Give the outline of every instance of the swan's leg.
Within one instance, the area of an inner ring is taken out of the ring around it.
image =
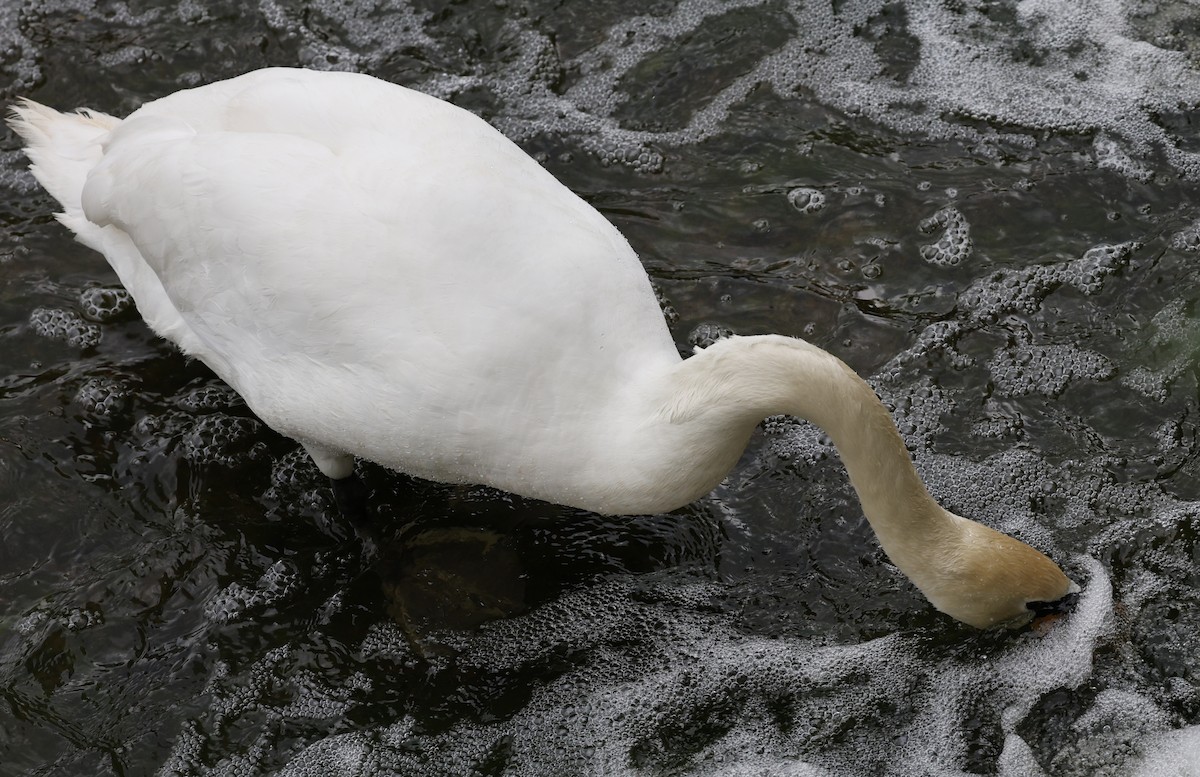
[[[350,525],[361,543],[362,563],[369,564],[379,557],[380,533],[367,509],[368,489],[357,474],[353,472],[345,477],[332,479],[331,483],[334,499],[342,519]]]
[[[345,478],[353,474],[354,462],[353,456],[334,452],[319,446],[308,443],[303,443],[304,448],[322,473],[334,480]]]
[[[345,477],[332,479],[331,484],[335,502],[341,515],[361,534],[360,527],[370,526],[370,519],[367,512],[367,489],[359,477],[352,473]]]
[[[377,535],[367,510],[367,489],[354,471],[354,460],[352,456],[335,453],[305,442],[304,447],[323,474],[330,477],[335,502],[341,515],[352,527],[358,536],[369,544],[374,543]]]

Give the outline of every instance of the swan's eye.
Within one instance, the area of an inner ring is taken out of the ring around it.
[[[1078,602],[1080,594],[1076,591],[1067,594],[1059,599],[1051,601],[1031,601],[1026,603],[1026,607],[1034,613],[1036,617],[1065,614],[1073,609]]]

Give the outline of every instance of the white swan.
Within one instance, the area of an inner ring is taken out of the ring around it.
[[[836,357],[799,339],[777,336],[731,337],[681,361],[639,259],[614,227],[487,123],[448,103],[364,75],[270,68],[149,102],[123,121],[91,110],[67,115],[25,100],[9,121],[25,140],[33,174],[63,206],[58,218],[85,244],[104,254],[150,326],[231,384],[263,422],[302,443],[325,474],[336,479],[350,475],[354,455],[427,479],[487,484],[519,494],[609,514],[668,511],[705,495],[733,467],[759,420],[781,412],[807,418],[827,430],[841,454],[863,509],[888,556],[940,610],[973,626],[1020,625],[1045,603],[1067,602],[1078,588],[1044,555],[1010,537],[946,511],[929,497],[887,412],[869,386]]]

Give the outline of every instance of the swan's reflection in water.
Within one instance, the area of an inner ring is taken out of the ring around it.
[[[401,627],[415,653],[423,657],[450,654],[462,635],[489,623],[520,616],[575,589],[611,578],[685,568],[708,580],[717,576],[726,531],[710,510],[700,504],[664,515],[611,517],[559,507],[481,487],[449,488],[426,483],[367,466],[376,512],[367,525],[356,527],[359,541],[372,550],[364,557],[362,574],[377,581],[379,598],[387,616]]]
[[[509,536],[486,528],[447,527],[427,529],[405,538],[404,545],[389,547],[376,564],[389,615],[403,627],[416,649],[433,645],[424,637],[438,632],[471,630],[487,622],[521,614],[527,610],[527,576],[519,550]]]

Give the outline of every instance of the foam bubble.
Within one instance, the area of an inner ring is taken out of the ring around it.
[[[663,315],[667,322],[672,324],[678,321],[679,315],[662,287],[652,281],[652,288]]]
[[[972,141],[981,155],[999,156],[996,145],[1030,149],[1034,133],[1046,130],[1071,134],[1093,133],[1096,164],[1143,181],[1148,177],[1146,157],[1157,150],[1183,175],[1200,178],[1200,156],[1181,145],[1156,117],[1200,102],[1200,79],[1183,53],[1135,38],[1128,11],[1121,3],[1093,0],[1083,10],[1045,2],[1020,4],[1015,12],[995,13],[987,7],[896,6],[879,0],[830,8],[800,3],[779,9],[754,0],[726,2],[687,0],[664,12],[625,18],[610,27],[604,39],[566,63],[549,64],[539,32],[512,20],[510,36],[525,40],[524,55],[481,74],[434,77],[422,87],[443,97],[483,88],[500,95],[521,95],[501,106],[495,120],[516,139],[546,132],[586,136],[592,150],[609,163],[626,163],[650,172],[662,169],[658,157],[643,158],[642,148],[700,142],[721,133],[734,119],[737,107],[757,88],[767,84],[779,95],[811,92],[823,105],[876,121],[899,132]],[[617,117],[630,96],[622,90],[636,72],[659,58],[665,44],[695,39],[712,19],[740,11],[765,30],[795,29],[797,34],[771,41],[742,76],[725,82],[678,127],[655,129],[624,127]],[[542,72],[574,71],[570,85],[560,93],[548,88]]]
[[[235,581],[213,595],[204,605],[206,617],[217,623],[230,623],[245,619],[250,611],[276,604],[290,596],[300,584],[300,577],[296,569],[288,562],[281,560],[269,566],[252,587]]]
[[[1086,295],[1093,295],[1102,290],[1105,279],[1127,264],[1134,251],[1142,247],[1138,242],[1128,242],[1121,244],[1096,246],[1087,250],[1080,258],[1067,263],[1057,274],[1061,280],[1074,286]]]
[[[572,592],[521,617],[495,622],[462,637],[454,660],[415,661],[406,636],[392,624],[370,628],[357,652],[360,661],[384,663],[391,671],[347,669],[334,677],[295,668],[304,648],[274,648],[250,666],[233,673],[219,665],[207,689],[213,701],[204,726],[188,724],[168,763],[186,763],[210,739],[228,730],[269,747],[272,720],[339,720],[363,714],[371,692],[387,691],[365,677],[391,677],[422,694],[413,678],[452,674],[459,689],[450,704],[484,704],[513,691],[502,678],[511,677],[529,701],[503,715],[468,716],[445,728],[420,724],[407,712],[367,730],[333,731],[285,757],[281,774],[465,774],[499,762],[517,776],[553,773],[638,774],[672,769],[692,774],[902,774],[914,769],[961,770],[970,745],[960,721],[984,707],[1000,714],[1010,764],[1026,746],[1017,730],[1039,698],[1056,688],[1075,688],[1091,676],[1093,647],[1111,628],[1111,594],[1102,567],[1085,559],[1086,585],[1079,609],[1041,640],[1028,637],[996,648],[988,661],[929,660],[930,647],[917,638],[895,635],[851,645],[754,637],[712,619],[712,604],[720,589],[710,585],[607,583]],[[216,617],[244,618],[269,586],[229,587],[225,596],[246,604],[236,613],[215,607]],[[530,685],[523,678],[532,666],[553,665],[572,655],[573,670]],[[905,732],[886,741],[859,738],[884,723]]]
[[[85,316],[92,321],[103,323],[111,321],[131,312],[135,309],[133,300],[130,294],[123,288],[100,287],[90,287],[81,291],[79,295],[79,303]]]
[[[199,413],[230,409],[244,404],[240,396],[231,388],[227,385],[222,383],[207,383],[204,385],[190,388],[181,395],[175,399],[176,406],[191,413]]]
[[[20,4],[0,4],[0,61],[3,65],[3,71],[10,76],[5,86],[0,87],[0,94],[7,98],[14,98],[31,90],[42,79],[37,46],[23,33],[28,27],[26,22],[27,14],[36,14],[37,8],[29,8]]]
[[[1020,440],[1024,437],[1024,418],[1019,413],[1007,414],[996,413],[988,415],[984,420],[976,422],[972,427],[972,433],[980,437],[986,438]]]
[[[1127,765],[1137,760],[1143,742],[1168,727],[1168,716],[1151,701],[1142,695],[1118,689],[1106,689],[1099,693],[1089,709],[1072,724],[1071,736],[1052,761],[1055,774],[1087,776],[1094,775],[1120,775],[1129,773]]]
[[[197,419],[190,430],[183,435],[182,444],[184,455],[194,463],[238,466],[249,460],[265,455],[264,445],[258,441],[262,426],[256,419],[214,413]]]
[[[273,0],[261,0],[256,9],[265,23],[308,67],[387,73],[408,59],[440,63],[436,73],[412,85],[443,98],[488,94],[493,101],[489,119],[518,142],[549,133],[578,137],[603,161],[653,173],[664,169],[663,147],[700,143],[735,128],[741,105],[766,86],[778,95],[810,94],[829,109],[871,120],[900,133],[968,141],[979,155],[1000,157],[1000,149],[1032,148],[1041,132],[1090,137],[1096,165],[1147,181],[1157,154],[1184,176],[1200,178],[1200,155],[1184,146],[1162,120],[1200,102],[1200,77],[1178,39],[1179,21],[1110,0],[1068,5],[1031,1],[1003,11],[987,6],[902,5],[876,0],[830,7],[796,3],[779,6],[756,0],[688,0],[617,18],[595,38],[563,45],[554,35],[555,14],[505,14],[493,29],[475,30],[441,20],[407,2],[378,6],[322,0],[298,8]],[[709,95],[690,102],[678,120],[640,125],[626,120],[623,112],[662,64],[664,51],[684,51],[730,22],[752,32],[752,40],[736,52],[737,75],[715,70]],[[10,60],[3,63],[16,91],[27,91],[41,79],[37,46],[22,32],[36,16],[68,8],[81,18],[137,28],[162,21],[163,8],[134,13],[120,3],[102,16],[89,2],[62,0],[2,11],[0,47]],[[134,45],[102,53],[122,67],[157,55],[153,50]],[[180,0],[173,16],[193,25],[210,18],[194,0]],[[485,69],[470,56],[490,56]]]
[[[410,49],[435,52],[441,47],[425,32],[424,25],[431,15],[427,12],[416,11],[409,2],[390,3],[385,7],[378,7],[374,4],[348,3],[335,0],[317,0],[301,8],[293,8],[273,0],[260,0],[258,7],[268,26],[286,36],[298,39],[302,42],[300,57],[305,65],[315,69],[373,71]],[[341,44],[338,40],[346,40],[354,45]],[[338,35],[330,35],[329,29],[337,30]]]
[[[1177,233],[1172,240],[1172,246],[1178,250],[1191,253],[1200,251],[1200,220],[1197,220],[1184,229]]]
[[[1071,382],[1079,379],[1104,380],[1114,376],[1117,368],[1106,356],[1065,344],[1044,346],[1035,346],[1026,344],[999,350],[988,365],[989,370],[998,390],[1008,396],[1020,396],[1038,393],[1053,397],[1059,396]]]
[[[1161,349],[1171,354],[1166,364],[1156,369],[1149,366],[1137,366],[1122,378],[1122,383],[1147,397],[1162,403],[1167,401],[1173,384],[1192,369],[1193,359],[1190,346],[1200,335],[1200,321],[1193,320],[1188,314],[1189,300],[1176,299],[1169,302],[1151,318],[1152,332],[1145,345],[1151,349]]]
[[[73,347],[86,350],[99,344],[102,335],[99,327],[85,320],[76,312],[59,308],[38,307],[30,315],[30,325],[34,332],[44,337],[64,340]]]
[[[825,206],[826,198],[825,194],[818,189],[803,187],[798,187],[789,191],[787,195],[788,202],[798,211],[805,214],[809,214],[819,211]]]
[[[305,450],[299,447],[273,460],[270,485],[263,497],[282,505],[289,515],[303,511],[323,515],[327,508],[331,508],[327,481]]]
[[[1088,249],[1080,258],[1054,264],[997,271],[974,282],[959,295],[959,304],[966,312],[969,323],[974,326],[993,323],[1007,313],[1035,314],[1039,311],[1044,300],[1060,285],[1069,284],[1090,296],[1103,290],[1105,280],[1127,264],[1140,245],[1136,241],[1113,245],[1101,245]]]
[[[1198,777],[1200,773],[1200,726],[1195,725],[1174,731],[1165,732],[1154,737],[1142,747],[1146,754],[1137,765],[1132,777]]]
[[[107,421],[120,413],[128,407],[131,392],[119,381],[104,377],[93,377],[86,380],[76,392],[74,400],[93,421]]]
[[[723,325],[713,322],[703,322],[698,325],[688,334],[687,341],[694,347],[698,349],[704,349],[721,339],[734,335],[733,330]]]
[[[943,266],[955,266],[960,264],[971,255],[973,245],[970,237],[969,226],[961,212],[952,207],[946,207],[919,223],[919,228],[924,234],[942,230],[937,242],[921,247],[921,254],[924,259],[932,264]]]
[[[1144,164],[1137,161],[1124,151],[1116,141],[1104,135],[1097,135],[1093,143],[1097,167],[1113,170],[1122,175],[1144,183],[1153,180],[1154,172]]]

